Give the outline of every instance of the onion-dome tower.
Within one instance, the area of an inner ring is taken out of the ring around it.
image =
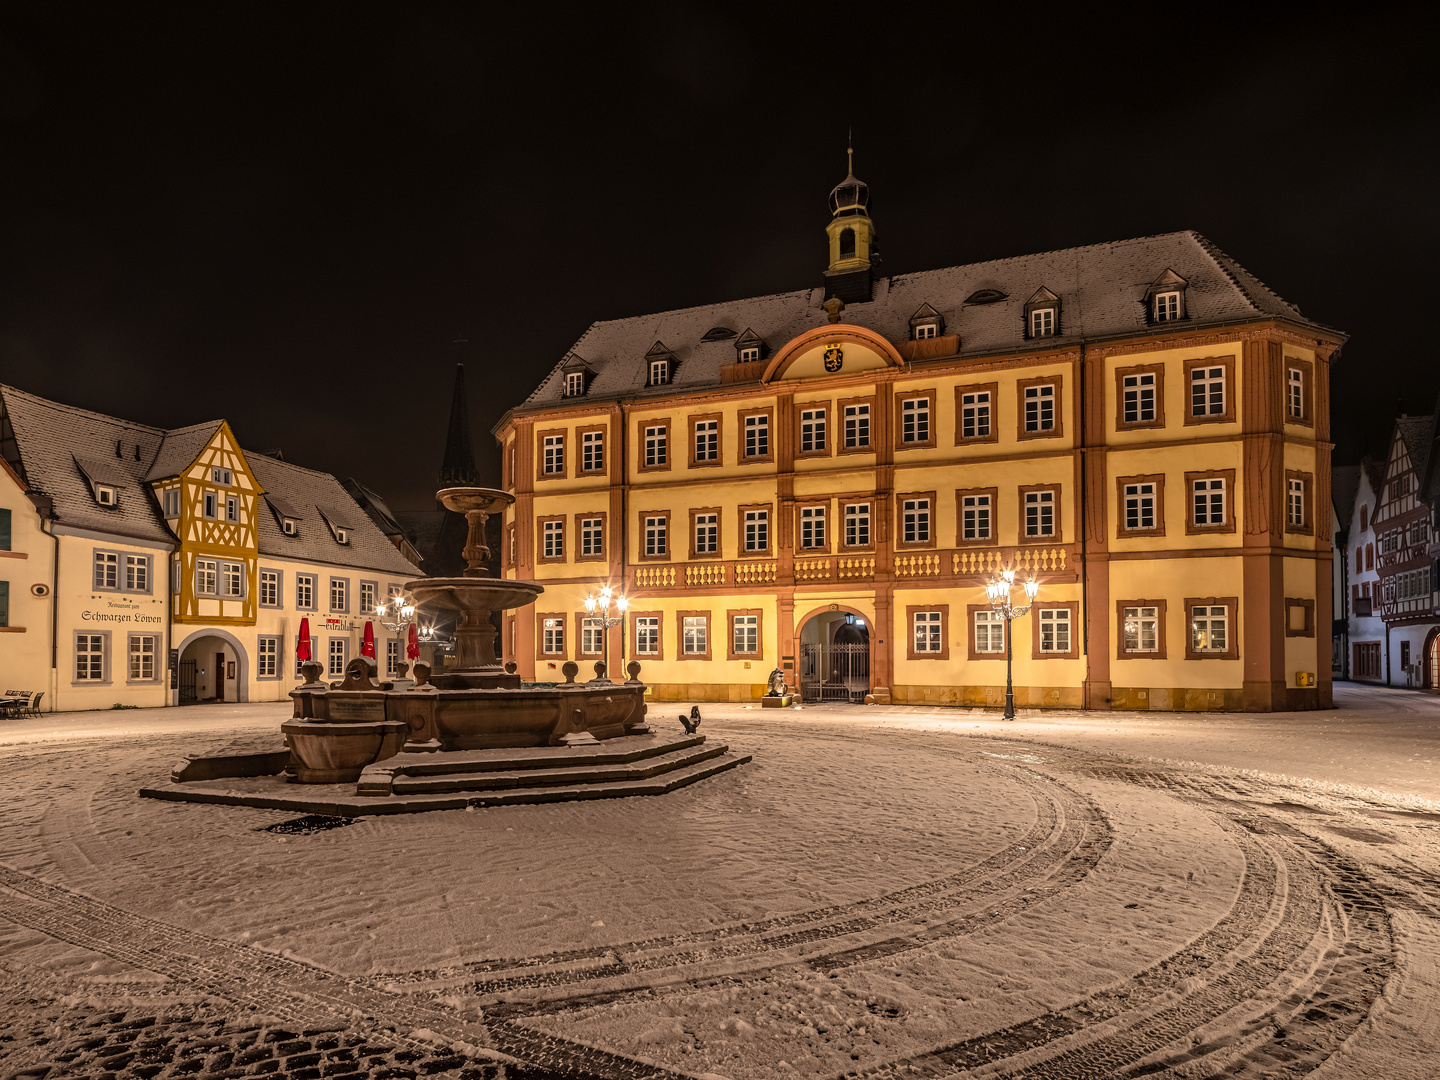
[[[827,226],[829,241],[829,266],[825,273],[825,298],[836,297],[848,304],[870,300],[878,262],[877,238],[874,224],[868,213],[869,195],[868,186],[853,174],[853,147],[847,147],[848,167],[846,177],[830,192],[829,201],[832,219]]]

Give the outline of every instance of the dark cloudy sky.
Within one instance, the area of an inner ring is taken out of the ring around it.
[[[858,173],[870,184],[888,270],[909,271],[1184,228],[1199,229],[1310,316],[1352,334],[1333,382],[1338,461],[1381,443],[1394,410],[1428,411],[1439,388],[1430,279],[1436,250],[1437,94],[1426,35],[1360,7],[1331,22],[1179,4],[1177,23],[1071,4],[1067,16],[1020,4],[1014,17],[959,4],[944,18],[933,7],[814,5],[787,11],[692,5],[468,6],[464,15],[433,5],[31,5],[0,8],[0,381],[80,405],[170,427],[224,415],[246,445],[371,484],[404,508],[431,506],[454,362],[466,360],[480,467],[495,475],[490,427],[594,320],[818,284],[825,257],[826,192],[843,175],[845,127],[854,124]]]

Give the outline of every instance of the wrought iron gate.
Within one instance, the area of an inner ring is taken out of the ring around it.
[[[196,686],[197,682],[197,660],[181,660],[179,668],[179,705],[196,704],[197,700]]]
[[[802,700],[809,702],[834,701],[862,704],[870,688],[869,677],[870,648],[868,644],[850,644],[826,645],[801,643],[800,687]]]

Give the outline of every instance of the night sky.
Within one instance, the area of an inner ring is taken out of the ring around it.
[[[931,8],[812,4],[788,14],[702,7],[528,6],[470,5],[468,16],[420,5],[46,5],[0,11],[0,380],[48,397],[165,427],[227,417],[245,446],[372,485],[401,509],[431,508],[454,364],[465,361],[481,471],[499,480],[490,425],[525,396],[591,321],[817,285],[825,263],[826,193],[843,176],[846,129],[853,124],[857,174],[869,183],[887,272],[898,273],[1186,228],[1202,232],[1310,317],[1351,334],[1332,382],[1337,463],[1381,450],[1395,411],[1428,412],[1440,387],[1433,333],[1438,101],[1427,35],[1354,9],[1332,22],[1183,5],[1174,24],[1140,13],[1110,22],[1088,5],[1077,22],[1028,4],[1021,19],[962,4],[947,22]]]

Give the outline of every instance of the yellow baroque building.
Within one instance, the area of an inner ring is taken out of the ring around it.
[[[608,632],[611,661],[638,659],[657,699],[752,701],[777,667],[804,699],[964,705],[1002,704],[1009,648],[1019,706],[1220,711],[1330,707],[1329,370],[1345,336],[1308,319],[1203,237],[1188,231],[891,277],[881,275],[866,187],[852,173],[830,194],[829,264],[818,288],[593,324],[527,400],[495,426],[514,506],[505,519],[502,572],[546,585],[537,606],[507,615],[502,644],[527,677],[553,680],[564,660],[598,660]],[[1034,609],[1007,626],[991,610],[984,585],[1005,568],[1040,585]],[[630,610],[610,631],[584,610],[584,598],[606,583],[626,593]]]

